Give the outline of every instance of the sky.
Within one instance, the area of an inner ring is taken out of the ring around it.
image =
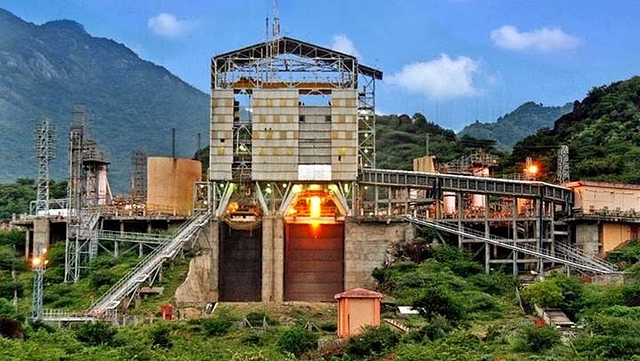
[[[276,7],[282,35],[357,56],[360,63],[381,70],[385,77],[376,83],[376,111],[380,114],[423,114],[431,121],[456,131],[475,121],[492,122],[530,100],[552,107],[583,99],[591,88],[630,78],[640,72],[640,1],[632,0],[343,0],[0,0],[0,6],[27,21],[37,24],[60,19],[70,19],[81,23],[90,35],[112,39],[129,47],[143,59],[156,63],[206,93],[210,93],[210,60],[213,56],[266,40],[265,18],[272,18]]]

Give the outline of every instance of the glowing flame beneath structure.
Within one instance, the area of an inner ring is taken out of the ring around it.
[[[321,198],[318,196],[313,196],[309,198],[310,208],[310,218],[320,218],[322,209],[321,208]]]

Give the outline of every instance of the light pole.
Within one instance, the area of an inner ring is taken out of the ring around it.
[[[35,321],[41,320],[43,311],[43,281],[44,275],[48,261],[45,257],[47,251],[45,247],[42,251],[40,255],[37,255],[32,258],[32,268],[35,274],[32,299],[32,319]]]

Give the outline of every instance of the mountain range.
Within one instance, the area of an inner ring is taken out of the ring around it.
[[[137,150],[153,156],[193,157],[199,148],[207,145],[209,124],[209,96],[178,78],[163,67],[144,60],[124,45],[110,39],[94,37],[87,33],[82,25],[72,20],[57,20],[38,25],[25,21],[0,8],[0,183],[12,182],[19,178],[37,178],[38,168],[35,152],[35,126],[46,119],[57,127],[57,158],[51,161],[51,178],[65,181],[68,177],[68,136],[73,108],[80,103],[87,110],[86,136],[95,141],[110,164],[110,181],[113,192],[120,195],[129,191],[132,168],[131,156]],[[423,155],[423,140],[426,134],[432,134],[433,150],[451,156],[464,154],[466,147],[486,147],[494,143],[477,143],[470,138],[494,140],[497,148],[508,151],[518,141],[542,128],[553,126],[555,120],[572,110],[571,103],[561,107],[548,107],[532,102],[528,102],[493,123],[474,122],[457,134],[425,122],[422,116],[380,117],[379,166],[394,167],[406,163],[403,167],[411,167],[410,158]],[[385,148],[385,143],[394,144],[399,130],[406,130],[415,141],[415,145],[404,143],[404,149]],[[171,139],[175,128],[175,144]],[[449,140],[455,145],[445,145]]]
[[[208,95],[183,81],[162,67],[141,59],[127,47],[110,39],[94,37],[87,33],[81,24],[70,20],[57,20],[38,25],[23,20],[0,8],[0,182],[11,182],[18,178],[37,178],[38,166],[35,156],[35,126],[46,119],[57,128],[56,158],[51,163],[51,178],[64,181],[68,176],[67,156],[70,120],[74,105],[82,104],[86,110],[87,119],[85,137],[95,140],[110,163],[110,183],[114,193],[128,193],[130,175],[132,170],[131,157],[134,151],[141,151],[153,156],[193,157],[198,147],[198,134],[208,140],[209,99]],[[175,150],[172,145],[172,129],[175,129]]]

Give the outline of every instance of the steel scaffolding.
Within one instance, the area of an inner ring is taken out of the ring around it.
[[[50,161],[56,158],[56,126],[48,121],[50,120],[45,120],[36,126],[35,131],[35,141],[36,147],[35,151],[38,162],[37,195],[36,194],[35,210],[33,214],[37,216],[46,215],[49,209],[49,195],[50,173]]]

